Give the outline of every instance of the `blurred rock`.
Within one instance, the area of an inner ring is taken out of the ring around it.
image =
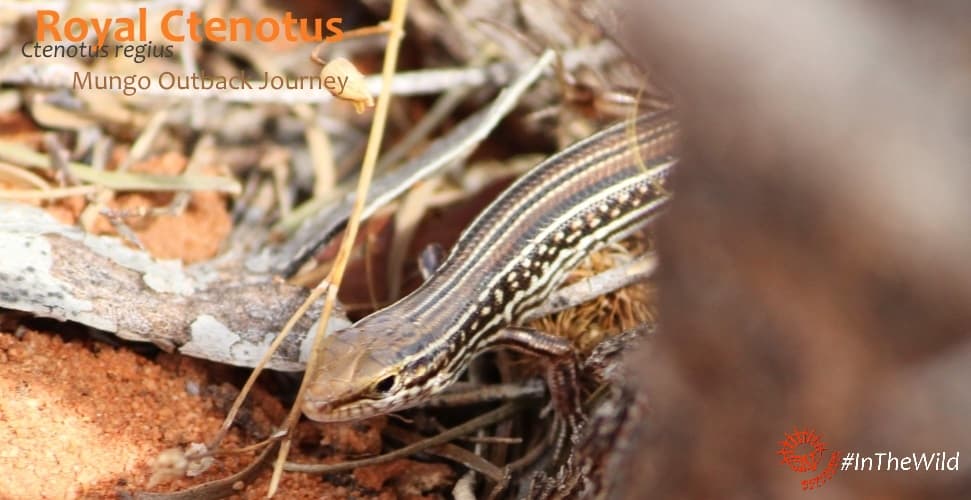
[[[675,93],[684,123],[684,159],[674,183],[677,196],[658,233],[662,326],[657,341],[630,365],[650,404],[617,498],[793,498],[803,493],[801,483],[822,472],[832,452],[948,452],[971,456],[971,434],[966,425],[971,395],[964,384],[971,359],[971,281],[968,188],[971,184],[970,53],[967,48],[970,4],[955,1],[930,4],[820,1],[780,7],[769,1],[713,2],[661,0],[623,3],[618,21],[630,50]],[[970,498],[971,479],[963,472],[839,472],[810,495],[814,498]],[[815,430],[827,448],[816,472],[795,473],[776,452],[793,429]]]

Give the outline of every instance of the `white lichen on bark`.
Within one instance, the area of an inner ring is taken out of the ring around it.
[[[290,285],[270,275],[257,275],[242,268],[214,269],[205,265],[185,267],[180,262],[154,259],[145,252],[127,247],[117,238],[87,234],[76,228],[62,225],[41,209],[23,204],[0,203],[0,307],[32,313],[38,316],[79,323],[115,334],[125,339],[152,342],[168,350],[176,349],[187,355],[240,366],[253,366],[266,351],[267,346],[308,294],[306,289]],[[307,358],[307,338],[321,309],[317,303],[297,324],[293,332],[271,359],[270,368],[289,371],[302,370]],[[341,310],[331,320],[328,331],[349,325]]]

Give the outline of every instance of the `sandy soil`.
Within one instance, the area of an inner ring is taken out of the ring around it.
[[[210,439],[215,434],[236,391],[223,383],[230,371],[214,364],[174,355],[160,354],[155,360],[92,340],[63,340],[56,335],[23,329],[18,333],[0,333],[0,443],[0,498],[101,498],[146,489],[152,474],[152,465],[160,451]],[[425,492],[440,490],[454,481],[455,474],[448,465],[401,460],[325,479],[301,474],[285,474],[279,498],[346,498],[350,495],[379,498],[438,498]],[[304,446],[325,445],[332,453],[328,461],[380,451],[380,422],[352,426],[303,423],[299,431]],[[250,444],[267,435],[285,411],[276,399],[258,387],[253,404],[225,442],[228,447]],[[196,478],[178,479],[150,488],[154,491],[171,491],[233,474],[250,461],[251,455],[220,457],[208,471]],[[269,473],[265,473],[238,497],[255,499],[265,493]],[[297,452],[290,459],[303,461],[318,460]]]

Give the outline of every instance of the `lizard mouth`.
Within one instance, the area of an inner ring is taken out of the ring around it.
[[[344,408],[327,403],[321,403],[310,400],[306,400],[303,405],[302,410],[304,414],[311,420],[319,422],[341,422],[353,419],[355,418],[353,414]]]
[[[314,398],[312,394],[308,394],[305,398],[302,407],[302,411],[309,419],[320,422],[339,422],[348,420],[354,418],[353,412],[344,402],[338,401],[323,401]]]
[[[302,407],[303,413],[310,419],[319,422],[342,422],[366,418],[386,413],[386,412],[371,408],[363,404],[366,400],[356,400],[356,404],[352,404],[349,400],[327,401],[321,401],[313,398],[312,393],[305,398]]]

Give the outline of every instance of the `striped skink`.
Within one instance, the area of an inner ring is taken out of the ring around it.
[[[592,251],[641,227],[663,208],[670,196],[662,184],[676,161],[675,148],[678,125],[669,113],[657,113],[622,122],[575,144],[544,161],[510,186],[469,225],[445,260],[423,285],[407,296],[322,340],[321,365],[313,376],[303,407],[304,414],[316,421],[343,421],[364,418],[417,406],[455,381],[473,356],[489,348],[502,346],[553,357],[573,356],[572,348],[566,339],[516,327],[518,318],[542,303],[570,270]],[[552,397],[557,400],[555,381],[547,378]]]

